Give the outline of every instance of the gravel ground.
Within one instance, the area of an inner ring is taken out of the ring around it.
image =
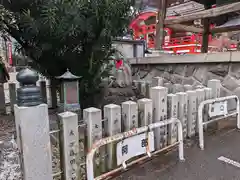
[[[0,179],[3,180],[14,180],[19,179],[17,180],[22,180],[22,175],[19,160],[19,155],[14,138],[15,124],[14,126],[13,116],[1,116],[0,121]]]
[[[14,121],[14,117],[10,115],[6,116],[0,116],[0,180],[22,180],[22,172],[20,167],[19,154],[16,143],[14,139],[15,127]],[[59,147],[57,143],[53,143],[55,144],[52,144],[52,148],[53,174],[56,173],[60,172],[60,158]],[[60,176],[56,176],[53,180],[60,180]]]

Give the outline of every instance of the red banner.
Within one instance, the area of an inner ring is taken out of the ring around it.
[[[12,44],[9,40],[8,43],[8,61],[9,65],[13,65],[12,58]]]

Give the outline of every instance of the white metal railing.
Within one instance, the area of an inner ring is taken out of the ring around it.
[[[170,119],[151,124],[147,126],[136,128],[132,130],[126,132],[120,133],[110,137],[104,138],[96,142],[90,150],[87,155],[86,161],[87,171],[87,180],[98,180],[105,179],[109,176],[127,167],[124,161],[123,166],[117,168],[111,171],[101,175],[97,177],[94,177],[93,158],[96,151],[98,149],[102,146],[106,145],[107,144],[125,139],[145,132],[148,132],[156,128],[157,128],[171,124],[176,124],[178,128],[178,140],[177,142],[166,147],[156,151],[152,153],[146,148],[147,154],[147,156],[145,156],[129,163],[128,166],[129,166],[145,159],[149,157],[151,157],[151,155],[156,154],[172,147],[176,145],[178,145],[179,151],[179,160],[184,161],[183,138],[183,134],[182,125],[180,120],[176,118],[171,118],[173,119]]]
[[[204,141],[203,126],[211,123],[214,122],[218,121],[222,119],[236,115],[237,115],[237,128],[240,129],[240,125],[239,106],[239,98],[235,95],[231,96],[221,97],[219,98],[206,100],[200,103],[199,107],[198,108],[198,123],[199,141],[199,145],[202,150],[204,150]],[[221,116],[210,120],[210,121],[203,122],[203,110],[205,105],[216,104],[214,103],[223,102],[228,100],[232,100],[230,99],[235,99],[237,104],[236,106],[236,110],[233,112],[228,113],[226,109],[225,110],[227,113],[221,113],[221,111],[223,112],[224,108],[226,108],[228,107],[223,107],[223,110],[220,109],[219,112]]]

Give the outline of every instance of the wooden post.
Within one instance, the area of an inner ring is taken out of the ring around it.
[[[157,50],[161,50],[163,45],[164,39],[164,23],[166,15],[166,0],[162,0],[159,2],[158,15],[156,29],[155,46],[155,47]]]
[[[203,20],[204,32],[203,30],[202,41],[201,52],[203,53],[207,53],[208,51],[209,38],[210,30],[210,20],[209,18],[205,18],[201,20]],[[204,5],[205,9],[210,9],[211,7],[211,5],[207,4]]]

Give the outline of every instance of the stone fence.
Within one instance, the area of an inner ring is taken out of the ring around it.
[[[170,88],[161,86],[163,81],[161,78],[154,78],[157,84],[151,88],[146,82],[136,81],[134,82],[148,98],[139,99],[137,102],[131,101],[122,102],[121,106],[114,104],[105,105],[103,110],[92,107],[83,110],[83,120],[78,120],[77,114],[70,112],[65,112],[58,114],[59,119],[58,122],[59,128],[49,131],[49,125],[48,108],[46,104],[29,107],[19,107],[15,104],[15,117],[17,133],[17,144],[21,154],[21,162],[24,180],[33,180],[72,179],[86,179],[86,162],[85,158],[87,153],[93,146],[97,140],[139,127],[148,125],[152,123],[172,118],[179,118],[183,126],[183,135],[185,139],[195,136],[197,131],[197,110],[199,103],[207,99],[215,98],[220,96],[220,80],[209,80],[206,87],[194,87],[190,85],[185,85],[180,88],[175,87],[174,91]],[[101,148],[96,154],[94,161],[95,167],[95,176],[114,169],[118,167],[116,159],[116,144],[110,144],[105,147]],[[177,130],[175,125],[170,125],[155,131],[155,151],[175,143],[177,139]],[[52,169],[51,166],[56,167],[56,161],[59,167]],[[204,116],[204,121],[208,120],[208,116]],[[51,141],[51,136],[54,136],[55,141]]]
[[[166,55],[162,55],[158,57],[136,58],[129,59],[132,68],[133,74],[133,79],[143,81],[152,81],[152,78],[157,76],[163,78],[163,84],[168,83],[165,85],[173,85],[179,87],[188,84],[194,86],[207,86],[208,81],[212,79],[216,79],[220,81],[220,96],[236,95],[240,98],[240,52],[223,52],[221,53],[198,54],[192,55],[176,56]],[[234,107],[234,103],[230,106]]]

